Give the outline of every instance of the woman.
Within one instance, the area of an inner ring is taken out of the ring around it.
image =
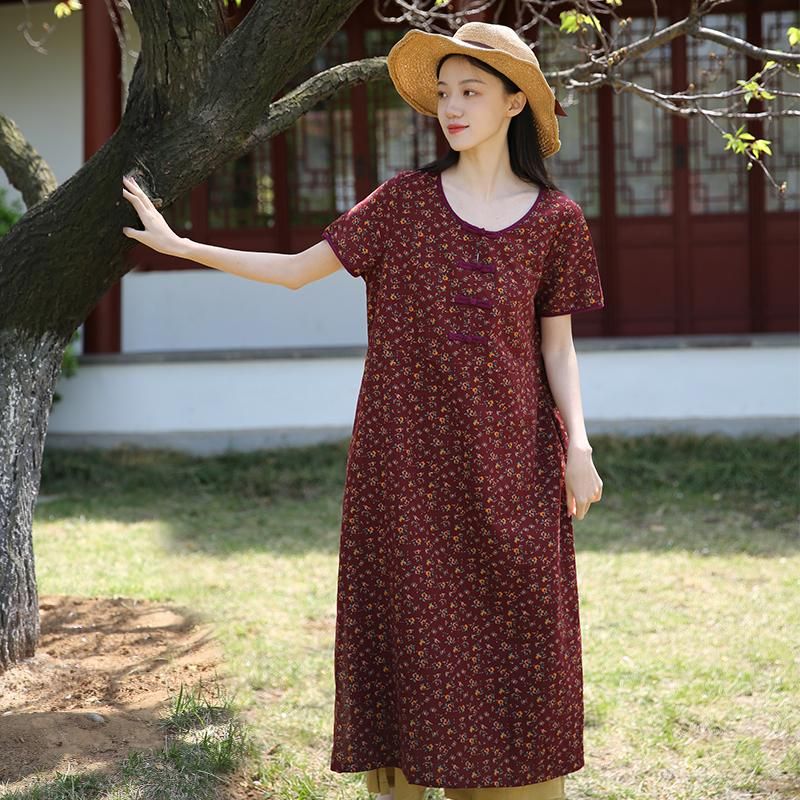
[[[384,799],[421,800],[426,787],[445,787],[445,797],[457,800],[562,800],[566,775],[583,767],[582,657],[572,518],[582,519],[603,494],[585,429],[570,314],[605,306],[594,249],[581,208],[552,184],[542,161],[560,148],[556,114],[564,114],[529,47],[509,27],[472,21],[449,37],[411,30],[391,50],[387,64],[396,89],[415,110],[438,118],[451,147],[447,156],[422,168],[401,171],[327,226],[321,242],[296,255],[234,251],[177,238],[141,190],[126,177],[123,192],[145,223],[145,231],[123,228],[125,234],[157,249],[247,278],[297,289],[342,268],[366,281],[368,349],[347,462],[339,558],[335,661],[336,692],[331,770],[366,773],[367,787]]]

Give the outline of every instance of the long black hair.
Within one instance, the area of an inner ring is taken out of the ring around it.
[[[537,130],[535,125],[530,103],[527,101],[522,111],[511,118],[507,134],[507,140],[511,169],[521,179],[549,189],[558,190],[558,186],[552,180],[542,157]],[[438,80],[442,64],[450,57],[461,55],[478,68],[501,79],[508,94],[512,94],[522,90],[507,76],[482,60],[466,54],[450,53],[441,58],[437,64],[436,75]],[[417,171],[437,174],[459,162],[460,153],[448,145],[448,152],[439,158],[417,168]]]

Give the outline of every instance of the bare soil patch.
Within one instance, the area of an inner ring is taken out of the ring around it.
[[[180,689],[223,682],[222,651],[209,626],[189,610],[159,602],[125,598],[50,596],[40,596],[41,634],[37,654],[0,675],[0,792],[26,788],[36,778],[55,776],[55,772],[108,772],[132,751],[159,748],[164,741],[157,722],[169,712],[169,702]]]

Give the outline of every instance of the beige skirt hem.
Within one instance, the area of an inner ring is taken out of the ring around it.
[[[505,787],[461,788],[444,788],[445,797],[449,800],[566,800],[565,791],[565,775],[542,782],[523,786]],[[365,773],[368,791],[377,794],[388,794],[393,791],[395,800],[423,800],[426,787],[408,783],[401,768],[393,766],[374,768]]]

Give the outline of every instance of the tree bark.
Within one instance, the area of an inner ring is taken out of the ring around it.
[[[10,665],[34,654],[40,631],[36,577],[31,534],[33,514],[41,476],[42,455],[54,389],[66,343],[50,334],[37,338],[4,329],[0,334],[0,360],[4,376],[0,383],[0,506],[0,672]]]
[[[26,185],[26,200],[40,198],[0,241],[0,672],[35,652],[39,634],[38,598],[31,530],[49,414],[65,346],[103,294],[128,271],[124,255],[136,243],[122,234],[122,226],[140,226],[137,216],[122,197],[121,177],[131,172],[163,209],[223,164],[244,154],[261,137],[267,138],[288,127],[305,109],[349,83],[385,73],[385,59],[371,59],[367,67],[338,68],[303,91],[296,91],[272,119],[268,101],[343,24],[360,0],[298,0],[289,4],[272,0],[260,0],[229,35],[217,0],[133,0],[132,7],[143,45],[131,79],[124,116],[113,136],[72,176],[54,190],[39,159],[11,123],[0,126],[0,162],[15,185]],[[27,181],[19,165],[26,160],[45,177]]]

